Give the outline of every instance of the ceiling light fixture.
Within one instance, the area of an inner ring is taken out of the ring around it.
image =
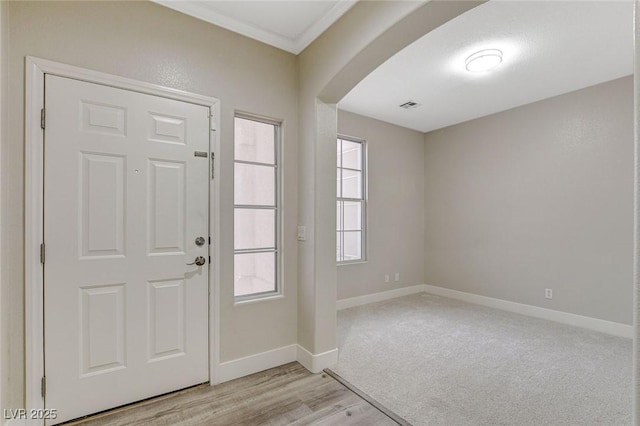
[[[501,64],[503,52],[497,49],[485,49],[477,52],[471,55],[466,59],[465,63],[467,71],[472,72],[483,72],[491,70]]]

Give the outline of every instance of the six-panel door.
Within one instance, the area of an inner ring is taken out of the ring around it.
[[[187,265],[199,256],[208,257],[208,244],[195,244],[196,237],[208,238],[208,157],[194,156],[195,151],[209,153],[209,111],[207,107],[65,78],[47,75],[45,83],[47,122],[45,133],[45,208],[44,227],[47,256],[44,273],[45,297],[45,372],[47,379],[46,408],[58,410],[57,423],[142,399],[208,381],[208,265]]]

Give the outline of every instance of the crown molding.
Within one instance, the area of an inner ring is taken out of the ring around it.
[[[207,2],[191,1],[159,0],[150,0],[155,3],[218,26],[281,49],[297,55],[301,52],[354,5],[358,0],[340,0],[328,11],[313,23],[305,32],[295,39],[289,38],[246,22],[230,17],[204,6]]]

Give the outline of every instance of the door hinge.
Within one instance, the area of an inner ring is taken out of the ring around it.
[[[211,264],[211,256],[208,256],[208,263]]]
[[[210,246],[211,242],[211,236],[209,236],[208,239],[208,243]]]
[[[40,246],[40,260],[43,265],[45,262],[45,245],[43,242]]]
[[[214,180],[215,176],[215,153],[213,152],[211,152],[211,179]]]
[[[43,398],[46,396],[46,378],[44,375],[41,379],[41,394]]]
[[[45,110],[43,107],[41,110],[41,129],[45,130]]]

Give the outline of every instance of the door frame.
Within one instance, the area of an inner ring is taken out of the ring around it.
[[[219,153],[220,100],[215,98],[82,68],[35,57],[27,56],[25,62],[25,227],[24,241],[25,305],[25,407],[28,411],[45,409],[45,400],[40,389],[44,374],[44,266],[41,262],[40,248],[44,238],[43,228],[44,214],[44,131],[41,127],[41,111],[44,107],[45,74],[53,75],[176,100],[204,106],[210,110],[209,150],[213,153]],[[211,385],[218,374],[220,361],[219,354],[219,343],[220,305],[219,301],[220,263],[218,255],[220,222],[219,207],[220,179],[209,179],[209,233],[212,239],[209,251],[212,261],[208,266],[209,290],[208,326],[209,332],[209,378]],[[210,158],[212,170],[220,170],[220,155]],[[26,420],[31,424],[44,424],[44,420]]]

